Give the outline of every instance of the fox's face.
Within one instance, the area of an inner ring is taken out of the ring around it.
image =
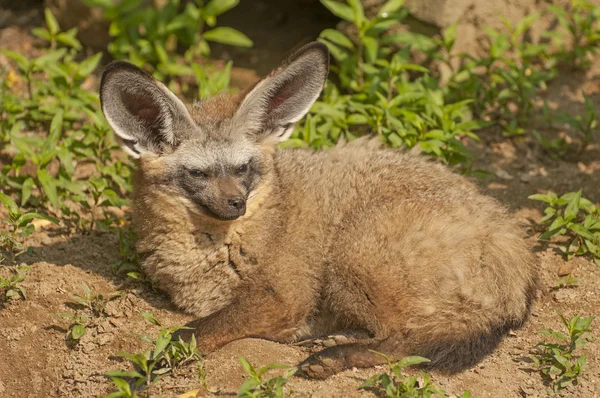
[[[249,90],[233,95],[223,94],[187,107],[162,84],[137,67],[124,62],[116,62],[109,65],[103,74],[100,91],[102,109],[109,123],[121,140],[124,150],[136,158],[155,158],[160,160],[162,177],[161,181],[181,196],[194,212],[223,221],[238,219],[245,214],[247,203],[260,188],[262,182],[272,171],[272,150],[277,143],[288,138],[295,123],[303,117],[318,97],[326,81],[328,70],[328,49],[320,43],[312,43],[299,50],[286,62]]]

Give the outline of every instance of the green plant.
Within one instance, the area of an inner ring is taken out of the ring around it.
[[[113,370],[109,371],[104,374],[111,378],[118,390],[109,397],[136,397],[136,391],[143,387],[148,388],[162,377],[175,372],[177,368],[187,363],[201,360],[202,358],[193,335],[189,343],[185,343],[181,338],[174,340],[172,335],[179,330],[190,329],[189,327],[179,326],[166,329],[151,313],[140,313],[148,322],[161,328],[156,340],[145,335],[135,334],[141,339],[151,344],[152,348],[142,353],[133,354],[122,352],[118,355],[128,360],[134,367],[135,371]],[[130,384],[127,380],[131,380]]]
[[[435,396],[441,397],[445,396],[444,390],[430,383],[430,376],[424,371],[420,371],[420,379],[416,376],[406,376],[402,373],[404,368],[429,362],[426,358],[415,356],[406,357],[396,363],[392,363],[386,355],[373,351],[375,353],[385,358],[388,364],[388,372],[373,376],[361,384],[360,389],[371,389],[383,394],[389,398],[430,397]]]
[[[27,297],[25,288],[19,284],[24,281],[28,272],[30,271],[31,267],[25,265],[21,265],[14,268],[12,271],[15,274],[8,277],[2,277],[0,274],[0,292],[2,293],[2,297],[6,300],[15,297],[21,297],[24,301]]]
[[[85,333],[90,320],[88,314],[76,312],[72,314],[70,313],[58,313],[54,315],[71,321],[67,333],[67,338],[70,338],[74,341],[78,342]]]
[[[243,357],[239,355],[239,359],[249,379],[243,384],[238,392],[237,397],[242,398],[280,398],[285,397],[285,392],[284,387],[288,380],[298,369],[286,365],[274,364],[268,365],[261,368],[257,369],[247,360]],[[269,371],[276,369],[287,369],[282,375],[268,379],[264,379],[265,374]]]
[[[446,64],[452,72],[448,84],[446,93],[451,100],[460,100],[469,99],[473,100],[473,111],[477,117],[483,117],[487,120],[498,120],[502,125],[506,136],[522,135],[534,107],[534,102],[540,89],[545,89],[547,82],[556,76],[553,60],[548,54],[548,45],[531,43],[525,39],[525,34],[541,14],[536,13],[526,17],[514,25],[505,20],[506,32],[490,28],[485,29],[488,52],[485,56],[479,58],[468,54],[458,54],[458,68],[453,67],[451,51],[455,40],[455,26],[444,31],[443,43],[446,56],[433,56]]]
[[[358,32],[358,38],[354,40],[338,31],[326,28],[318,39],[327,45],[336,63],[330,68],[340,83],[339,88],[330,83],[325,88],[322,99],[314,104],[307,119],[298,126],[287,146],[297,146],[308,145],[315,148],[330,146],[342,138],[350,140],[370,132],[377,133],[389,146],[411,148],[418,145],[424,153],[437,157],[448,164],[469,163],[470,155],[461,140],[467,137],[478,139],[474,131],[488,124],[471,118],[470,100],[448,103],[437,80],[429,74],[429,69],[411,62],[411,46],[406,44],[413,38],[416,43],[424,43],[421,49],[431,47],[420,35],[391,35],[387,32],[392,25],[404,19],[408,14],[403,1],[391,0],[385,3],[374,18],[367,18],[359,1],[349,0],[345,3],[332,0],[321,0],[322,4],[337,16],[353,24]]]
[[[582,189],[577,192],[570,192],[558,197],[554,192],[550,191],[546,194],[537,194],[529,196],[529,199],[543,201],[550,205],[544,210],[545,216],[539,221],[547,224],[547,231],[541,234],[538,240],[549,240],[554,237],[561,236],[567,237],[569,242],[566,246],[560,245],[559,249],[570,259],[574,256],[591,255],[596,265],[600,266],[600,210],[589,200],[582,197]]]
[[[123,293],[121,291],[117,291],[111,292],[107,294],[102,294],[93,292],[88,285],[83,281],[82,284],[84,295],[82,296],[74,295],[73,299],[96,317],[98,317],[105,314],[105,308],[107,303],[114,298],[122,296]]]
[[[554,120],[568,125],[579,133],[582,144],[580,149],[584,149],[588,144],[592,143],[596,140],[600,142],[600,116],[596,111],[595,107],[590,98],[590,97],[583,93],[584,101],[584,111],[583,115],[579,115],[573,116],[565,112],[560,111],[555,115]]]
[[[193,63],[200,57],[206,57],[210,55],[209,41],[241,47],[250,47],[254,44],[246,35],[232,28],[223,26],[215,27],[218,16],[238,5],[239,0],[197,0],[186,2],[184,8],[179,0],[166,1],[160,9],[155,5],[142,6],[142,0],[82,0],[88,5],[101,8],[106,19],[111,22],[109,32],[113,40],[109,45],[108,50],[115,59],[126,59],[142,68],[149,68],[157,79],[166,80],[172,77],[194,75],[195,70],[186,65]],[[178,62],[177,47],[185,49],[185,63]],[[205,30],[206,25],[211,29]]]
[[[570,9],[566,9],[558,5],[553,4],[548,6],[548,10],[556,17],[561,27],[569,33],[570,39],[568,42],[564,40],[563,32],[553,30],[546,33],[547,37],[551,38],[559,49],[559,54],[563,62],[568,65],[572,65],[578,68],[588,68],[591,64],[591,55],[599,53],[598,45],[600,42],[600,7],[593,5],[587,0],[570,0]]]
[[[10,70],[0,88],[0,136],[10,144],[11,161],[5,164],[0,175],[0,182],[20,192],[21,206],[30,205],[37,206],[50,204],[53,212],[67,217],[65,221],[67,225],[74,220],[83,230],[91,230],[96,225],[106,228],[112,224],[112,220],[103,208],[107,206],[120,206],[125,203],[119,196],[130,189],[128,181],[130,174],[129,166],[114,158],[113,152],[118,147],[99,109],[99,101],[96,94],[84,88],[87,77],[97,68],[102,54],[97,54],[79,62],[81,46],[75,37],[77,31],[62,32],[51,13],[45,10],[47,29],[36,29],[34,33],[48,41],[50,48],[42,50],[43,55],[31,60],[18,53],[2,50],[5,55],[14,62],[17,68]],[[96,165],[95,175],[90,178],[78,178],[77,167],[91,162]],[[22,172],[26,163],[31,163],[36,169],[32,172]],[[96,211],[101,206],[104,216],[102,220],[96,220]],[[78,213],[82,210],[88,213],[89,217],[83,217]],[[42,134],[24,134],[23,130]],[[71,206],[74,202],[80,206],[80,210]]]
[[[35,229],[35,227],[31,222],[35,219],[43,219],[56,224],[60,223],[57,219],[41,214],[34,212],[30,212],[22,213],[17,204],[6,194],[0,192],[0,201],[8,211],[8,219],[4,221],[8,225],[9,231],[2,231],[0,234],[0,264],[7,260],[11,265],[15,263],[18,256],[27,250],[23,242]]]
[[[540,331],[541,334],[552,337],[559,342],[555,343],[541,342],[537,345],[531,358],[537,366],[545,379],[551,383],[553,391],[557,392],[574,384],[576,384],[585,366],[586,360],[586,355],[575,355],[575,351],[587,343],[593,341],[590,337],[584,336],[592,331],[590,326],[595,317],[583,317],[578,314],[568,321],[562,314],[558,314],[564,326],[567,330],[567,334],[551,329],[547,329]]]
[[[565,288],[574,287],[578,285],[578,283],[583,279],[581,278],[577,278],[570,274],[560,279],[556,282],[556,287],[559,288]]]

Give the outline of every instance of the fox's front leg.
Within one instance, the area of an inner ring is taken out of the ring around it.
[[[200,351],[204,353],[213,351],[232,341],[244,338],[261,338],[281,342],[291,342],[297,338],[306,324],[306,319],[312,310],[313,306],[309,297],[293,297],[284,289],[277,289],[267,284],[247,284],[239,289],[233,302],[223,309],[207,317],[196,320],[187,325],[194,329],[179,333],[184,339],[194,333],[196,337]]]

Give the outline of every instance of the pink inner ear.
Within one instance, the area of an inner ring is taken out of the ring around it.
[[[282,95],[278,95],[280,96],[275,96],[270,98],[269,105],[270,108],[276,108],[284,102],[284,101],[288,98]]]

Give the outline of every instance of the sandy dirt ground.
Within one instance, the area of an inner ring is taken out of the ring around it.
[[[112,391],[112,382],[102,374],[109,369],[127,368],[127,363],[115,354],[121,351],[138,353],[149,347],[133,333],[141,333],[156,336],[158,329],[144,320],[140,312],[151,312],[167,326],[181,325],[193,319],[172,306],[166,296],[143,285],[114,274],[110,267],[119,260],[119,242],[117,232],[70,233],[59,227],[41,224],[27,242],[34,252],[19,259],[32,268],[24,284],[28,295],[27,300],[12,300],[0,303],[0,397],[101,397]],[[491,177],[475,180],[483,190],[507,206],[522,225],[525,234],[539,260],[542,285],[530,319],[524,327],[511,333],[495,352],[475,367],[457,375],[447,376],[432,372],[432,381],[446,390],[449,395],[461,396],[463,391],[470,390],[475,397],[545,397],[548,389],[529,358],[530,351],[543,337],[538,330],[549,328],[562,329],[557,312],[600,316],[600,269],[587,258],[579,258],[566,262],[556,245],[536,242],[542,228],[538,221],[542,216],[543,204],[526,199],[528,195],[551,189],[559,193],[584,189],[584,196],[600,204],[600,149],[593,145],[580,152],[570,152],[561,160],[553,160],[529,133],[523,138],[507,139],[494,127],[480,133],[482,142],[468,144],[476,155],[475,168],[491,172]],[[149,395],[170,397],[198,388],[201,396],[234,396],[246,378],[237,356],[242,355],[258,366],[274,363],[296,365],[315,351],[341,337],[324,337],[304,346],[286,345],[254,339],[236,341],[205,357],[204,364],[210,392],[203,388],[195,366],[187,367],[153,385]],[[552,107],[576,114],[583,112],[583,93],[589,95],[596,106],[600,108],[600,60],[585,74],[566,71],[550,84],[538,105],[545,99]],[[78,345],[65,338],[68,322],[52,314],[73,310],[72,294],[82,294],[82,281],[102,294],[121,289],[125,294],[107,303],[106,316],[94,319]],[[366,370],[351,369],[322,382],[293,377],[288,384],[297,397],[373,397],[374,393],[357,389],[365,379],[384,370],[380,367]],[[566,397],[600,397],[600,342],[592,342],[581,349],[588,357],[587,366],[577,387],[562,393]],[[537,129],[544,137],[571,136],[570,132],[557,125],[555,129],[533,125],[529,130]],[[556,289],[557,276],[566,272],[580,279],[578,286]],[[0,30],[0,39],[10,37],[13,45],[21,30]],[[600,319],[593,323],[595,338],[600,337]],[[0,210],[0,220],[7,215]]]

